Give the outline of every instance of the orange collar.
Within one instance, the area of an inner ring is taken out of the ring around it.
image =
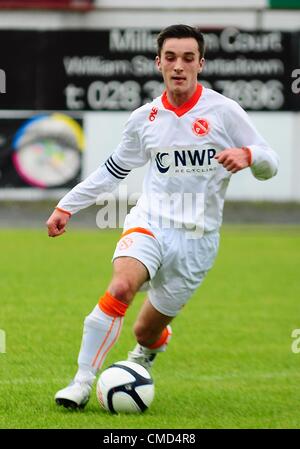
[[[180,106],[178,107],[173,106],[169,101],[167,97],[167,93],[165,90],[162,96],[162,101],[164,108],[173,111],[179,117],[180,117],[193,108],[200,98],[202,94],[203,88],[202,84],[198,84],[195,92],[191,98],[186,102]]]

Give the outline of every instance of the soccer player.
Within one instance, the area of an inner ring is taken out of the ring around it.
[[[81,409],[88,402],[92,386],[108,352],[118,339],[126,311],[138,290],[147,288],[147,296],[133,328],[138,345],[128,355],[128,360],[134,361],[150,369],[157,353],[165,351],[171,335],[170,323],[202,282],[213,263],[217,253],[225,192],[232,174],[249,167],[256,178],[263,181],[277,174],[278,157],[256,130],[245,111],[234,101],[198,83],[198,75],[204,67],[204,39],[202,33],[196,28],[184,25],[174,25],[166,28],[157,36],[158,52],[156,64],[163,77],[165,90],[161,96],[134,111],[127,122],[119,145],[108,159],[93,173],[64,196],[48,220],[48,236],[53,237],[62,235],[71,216],[80,210],[94,203],[99,193],[112,192],[131,170],[149,163],[144,182],[142,195],[125,219],[124,230],[113,256],[113,274],[111,282],[93,310],[85,319],[82,342],[78,358],[78,370],[71,384],[56,393],[55,398],[57,404]]]

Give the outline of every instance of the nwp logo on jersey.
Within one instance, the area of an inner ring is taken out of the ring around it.
[[[199,175],[205,172],[216,170],[216,166],[214,158],[217,153],[216,148],[205,148],[203,149],[172,149],[168,152],[158,152],[155,156],[155,160],[158,171],[163,174],[169,172],[169,174],[175,174],[179,173],[184,174],[197,174]]]

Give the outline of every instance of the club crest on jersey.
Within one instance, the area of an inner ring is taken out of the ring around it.
[[[152,123],[154,121],[158,113],[158,108],[154,107],[151,110],[151,111],[148,118]]]
[[[204,136],[210,131],[210,127],[208,122],[207,120],[203,118],[199,118],[193,123],[192,128],[194,134],[200,137]]]
[[[129,248],[133,243],[133,240],[129,237],[123,237],[119,242],[118,244],[119,250],[125,250]]]

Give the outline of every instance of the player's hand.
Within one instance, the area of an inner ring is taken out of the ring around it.
[[[56,237],[61,235],[65,232],[65,228],[70,218],[70,215],[57,209],[55,209],[51,216],[49,218],[46,224],[48,228],[48,236],[51,237]]]
[[[235,173],[245,168],[250,166],[251,160],[251,154],[249,149],[243,148],[230,148],[222,151],[215,156],[215,159],[225,167],[229,172]]]

